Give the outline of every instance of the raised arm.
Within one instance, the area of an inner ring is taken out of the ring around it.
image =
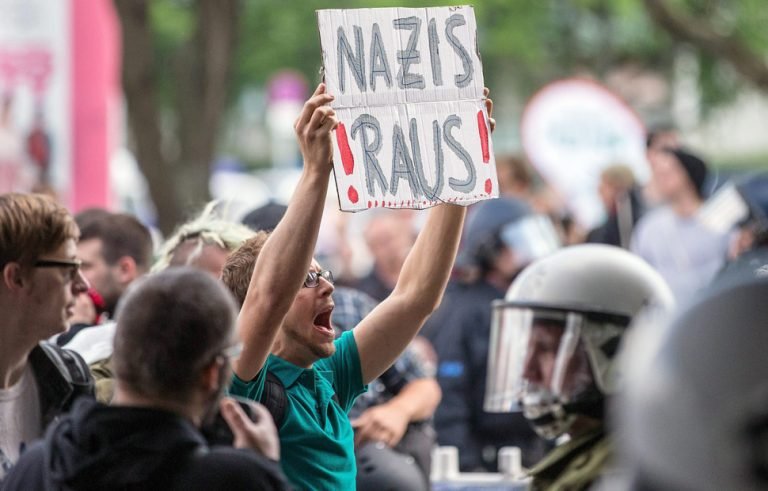
[[[237,321],[237,330],[243,345],[243,350],[238,360],[234,363],[234,371],[241,380],[252,380],[263,366],[270,351],[274,339],[309,269],[318,235],[332,164],[332,151],[331,132],[338,124],[335,113],[327,104],[334,98],[325,92],[325,84],[320,84],[313,95],[305,104],[294,126],[304,162],[303,172],[283,218],[265,243],[257,259],[244,303]]]
[[[466,209],[462,206],[443,204],[430,210],[426,224],[416,241],[403,266],[397,283],[391,295],[384,300],[353,330],[360,358],[364,382],[368,383],[379,375],[391,365],[417,333],[427,318],[439,305],[450,275],[458,247]]]
[[[404,264],[394,290],[390,296],[382,302],[353,330],[361,362],[363,379],[366,384],[383,373],[394,361],[418,332],[428,317],[439,305],[450,275],[457,252],[466,211],[465,207],[443,204],[432,209],[425,225]],[[495,121],[492,117],[493,103],[489,97],[489,91],[486,87],[483,92],[491,131],[495,130]]]

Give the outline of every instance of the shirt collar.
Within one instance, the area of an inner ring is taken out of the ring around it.
[[[333,372],[329,371],[312,368],[307,369],[302,368],[275,355],[270,354],[268,369],[276,376],[277,376],[286,388],[291,386],[299,380],[302,375],[306,373],[307,379],[313,388],[316,374],[326,379],[332,386],[333,382]]]

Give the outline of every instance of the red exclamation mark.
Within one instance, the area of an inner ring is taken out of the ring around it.
[[[489,146],[488,135],[488,131],[483,113],[482,111],[478,111],[477,116],[478,127],[482,151],[483,161],[485,163],[489,163],[490,159]]]
[[[346,175],[348,176],[352,174],[354,170],[354,157],[348,142],[348,138],[344,124],[340,122],[336,129],[336,134],[337,142],[341,156],[343,169]],[[358,203],[359,196],[357,191],[354,186],[350,185],[347,192],[349,200],[354,204]]]

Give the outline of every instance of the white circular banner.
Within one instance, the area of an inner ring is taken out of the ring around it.
[[[522,144],[529,159],[545,180],[561,194],[576,219],[582,226],[590,228],[598,224],[605,214],[597,192],[600,173],[607,165],[624,164],[631,168],[639,182],[645,182],[650,174],[645,157],[645,128],[636,113],[617,96],[598,83],[585,79],[565,79],[548,84],[538,91],[527,104],[522,117],[521,128]]]

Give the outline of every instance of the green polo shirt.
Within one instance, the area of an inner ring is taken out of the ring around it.
[[[260,400],[264,388],[267,369],[279,378],[286,390],[287,404],[284,421],[279,429],[281,448],[281,463],[284,473],[297,489],[330,490],[354,490],[356,473],[353,432],[347,413],[351,408],[356,398],[367,389],[362,380],[362,371],[358,352],[352,331],[343,333],[335,342],[336,352],[331,357],[316,361],[311,369],[304,369],[273,355],[269,355],[264,367],[254,379],[247,383],[234,374],[230,390],[231,394],[249,398],[256,401]],[[338,402],[333,399],[334,392],[337,396]]]

